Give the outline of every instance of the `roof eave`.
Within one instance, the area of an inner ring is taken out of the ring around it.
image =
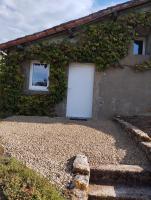
[[[108,16],[113,13],[116,12],[121,12],[128,9],[135,7],[140,6],[149,2],[151,1],[147,0],[132,0],[134,1],[129,1],[124,3],[113,6],[100,11],[94,13],[84,17],[74,20],[67,22],[51,28],[45,30],[40,32],[29,35],[13,40],[0,44],[0,50],[5,50],[10,48],[14,46],[21,45],[32,42],[48,37],[59,33],[64,32],[69,29],[70,29],[86,24],[90,23],[98,19]]]

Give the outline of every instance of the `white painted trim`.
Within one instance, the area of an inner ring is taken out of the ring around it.
[[[32,83],[33,69],[33,64],[37,63],[40,64],[44,64],[46,63],[41,63],[38,61],[32,61],[30,65],[30,69],[29,84],[29,90],[38,91],[48,91],[49,83],[49,78],[50,72],[49,74],[50,69],[50,65],[48,64],[47,63],[48,69],[48,78],[47,87],[41,86],[33,86]]]
[[[70,63],[68,73],[68,87],[67,94],[66,113],[66,117],[69,118],[89,119],[92,118],[93,110],[93,102],[94,96],[93,98],[94,92],[94,81],[95,67],[94,63]],[[86,71],[87,73],[88,71],[88,77],[87,75]],[[83,71],[78,71],[81,70]]]
[[[143,38],[143,54],[141,55],[146,55],[146,38]]]

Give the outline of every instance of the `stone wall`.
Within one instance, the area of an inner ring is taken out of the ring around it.
[[[110,118],[114,115],[133,115],[146,112],[151,112],[151,71],[141,72],[137,72],[132,69],[129,67],[125,67],[122,69],[123,68],[115,69],[110,69],[104,72],[96,72],[95,76],[94,89],[93,113],[93,117],[98,119],[103,118]]]
[[[128,56],[121,60],[120,64],[123,68],[110,69],[103,72],[95,72],[94,88],[93,103],[93,118],[96,119],[106,118],[110,118],[114,115],[133,115],[142,113],[147,112],[151,112],[151,71],[141,72],[136,72],[132,69],[131,69],[133,65],[141,63],[150,58],[151,52],[151,34],[145,33],[142,32],[142,37],[145,37],[146,41],[146,56],[140,56],[142,55],[135,56],[132,54],[132,50],[133,44],[130,45],[129,52]],[[25,78],[24,93],[29,94],[37,93],[37,91],[31,91],[27,88],[29,88],[29,76],[30,64],[28,61],[23,64],[23,73],[25,74]],[[66,97],[63,102],[62,102],[56,106],[56,114],[62,117],[66,115]],[[57,41],[59,42],[63,39],[69,39],[69,33],[61,34],[46,39],[51,41],[49,42]],[[146,11],[151,9],[151,2],[147,7],[145,6],[134,9],[132,10],[135,11]],[[125,14],[128,12],[133,11],[129,10],[118,14]],[[69,40],[76,42],[76,38]],[[68,76],[68,69],[67,74]]]

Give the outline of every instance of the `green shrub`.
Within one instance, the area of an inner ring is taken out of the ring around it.
[[[45,179],[39,175],[38,175],[32,170],[28,168],[24,165],[14,159],[10,158],[0,158],[0,186],[6,199],[11,200],[64,200],[64,197],[58,192],[56,188],[52,185]]]

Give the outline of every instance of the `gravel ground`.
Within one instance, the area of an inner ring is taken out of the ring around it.
[[[13,156],[25,162],[30,167],[41,173],[55,183],[61,187],[63,187],[71,177],[69,171],[72,158],[79,153],[83,153],[87,155],[91,165],[97,166],[101,164],[116,164],[120,163],[125,164],[140,164],[150,165],[143,153],[121,128],[113,122],[105,120],[99,121],[72,121],[61,118],[33,117],[15,116],[6,119],[0,123],[0,134],[1,140],[9,153]]]

